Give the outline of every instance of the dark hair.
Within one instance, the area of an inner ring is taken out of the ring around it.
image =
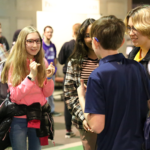
[[[54,29],[50,26],[46,26],[45,28],[44,26],[44,33],[46,29],[47,28],[51,28],[52,30]]]
[[[88,55],[88,48],[85,43],[84,40],[86,31],[89,25],[94,24],[92,23],[96,20],[95,19],[89,18],[85,20],[81,25],[79,29],[78,34],[76,40],[75,47],[72,54],[69,58],[70,61],[72,58],[75,59],[74,63],[72,63],[73,66],[75,62],[76,65],[77,63],[80,68],[81,64],[82,58]]]
[[[110,16],[104,16],[99,19],[93,23],[91,30],[91,34],[90,32],[91,37],[97,37],[102,47],[107,50],[111,49],[112,50],[117,50],[121,45],[123,41],[125,30],[125,25],[122,20],[117,18],[113,15],[108,15]]]
[[[13,42],[16,42],[19,34],[21,30],[22,29],[17,29],[19,30],[16,30],[13,36]]]

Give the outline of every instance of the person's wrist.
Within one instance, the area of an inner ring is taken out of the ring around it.
[[[78,95],[79,99],[80,103],[81,102],[85,101],[85,97],[82,95]]]
[[[82,122],[83,124],[85,120],[85,117]]]
[[[35,78],[31,73],[27,76],[32,79],[30,80],[33,81],[35,80]]]

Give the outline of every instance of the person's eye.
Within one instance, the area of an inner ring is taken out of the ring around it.
[[[130,26],[126,26],[128,27],[126,28],[130,30],[132,28]]]
[[[33,43],[35,41],[31,40],[26,40],[30,43]]]
[[[37,42],[35,43],[40,43],[42,41],[39,39],[35,41]]]

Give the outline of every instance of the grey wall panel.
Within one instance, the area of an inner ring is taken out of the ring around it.
[[[42,11],[42,0],[0,0],[0,21],[2,24],[3,35],[7,38],[8,42],[11,47],[13,35],[16,30],[24,27],[28,25],[32,25],[32,26],[36,27],[36,12],[38,11]]]

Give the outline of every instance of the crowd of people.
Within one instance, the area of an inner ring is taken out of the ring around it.
[[[72,123],[79,130],[80,136],[84,150],[146,150],[150,149],[144,142],[144,125],[150,105],[150,52],[150,6],[139,6],[129,11],[124,21],[113,15],[103,16],[97,20],[89,18],[80,23],[74,24],[72,28],[73,39],[63,44],[58,56],[59,63],[63,65],[64,81],[63,85],[64,97],[66,133],[65,137],[68,138],[75,136],[71,129]],[[10,48],[5,37],[1,35],[1,25],[0,28],[0,46],[4,51],[6,59],[4,67],[1,73],[1,83],[8,83],[8,90],[10,102],[16,105],[11,107],[10,103],[6,105],[8,111],[15,107],[23,113],[14,113],[11,120],[7,124],[10,141],[13,150],[27,150],[27,145],[26,141],[28,136],[28,150],[41,150],[41,145],[47,145],[48,138],[53,139],[53,120],[52,116],[60,116],[61,114],[55,111],[55,107],[53,95],[57,65],[57,52],[55,44],[51,40],[53,33],[53,28],[47,25],[44,29],[43,39],[36,29],[30,26],[17,30],[14,35],[13,45]],[[127,59],[118,50],[124,42],[124,33],[129,35],[135,47],[130,53]],[[147,126],[148,129],[146,134],[149,135],[150,123]],[[4,107],[2,102],[0,106],[0,111]],[[4,120],[0,119],[0,127]],[[150,145],[150,139],[148,144]]]

